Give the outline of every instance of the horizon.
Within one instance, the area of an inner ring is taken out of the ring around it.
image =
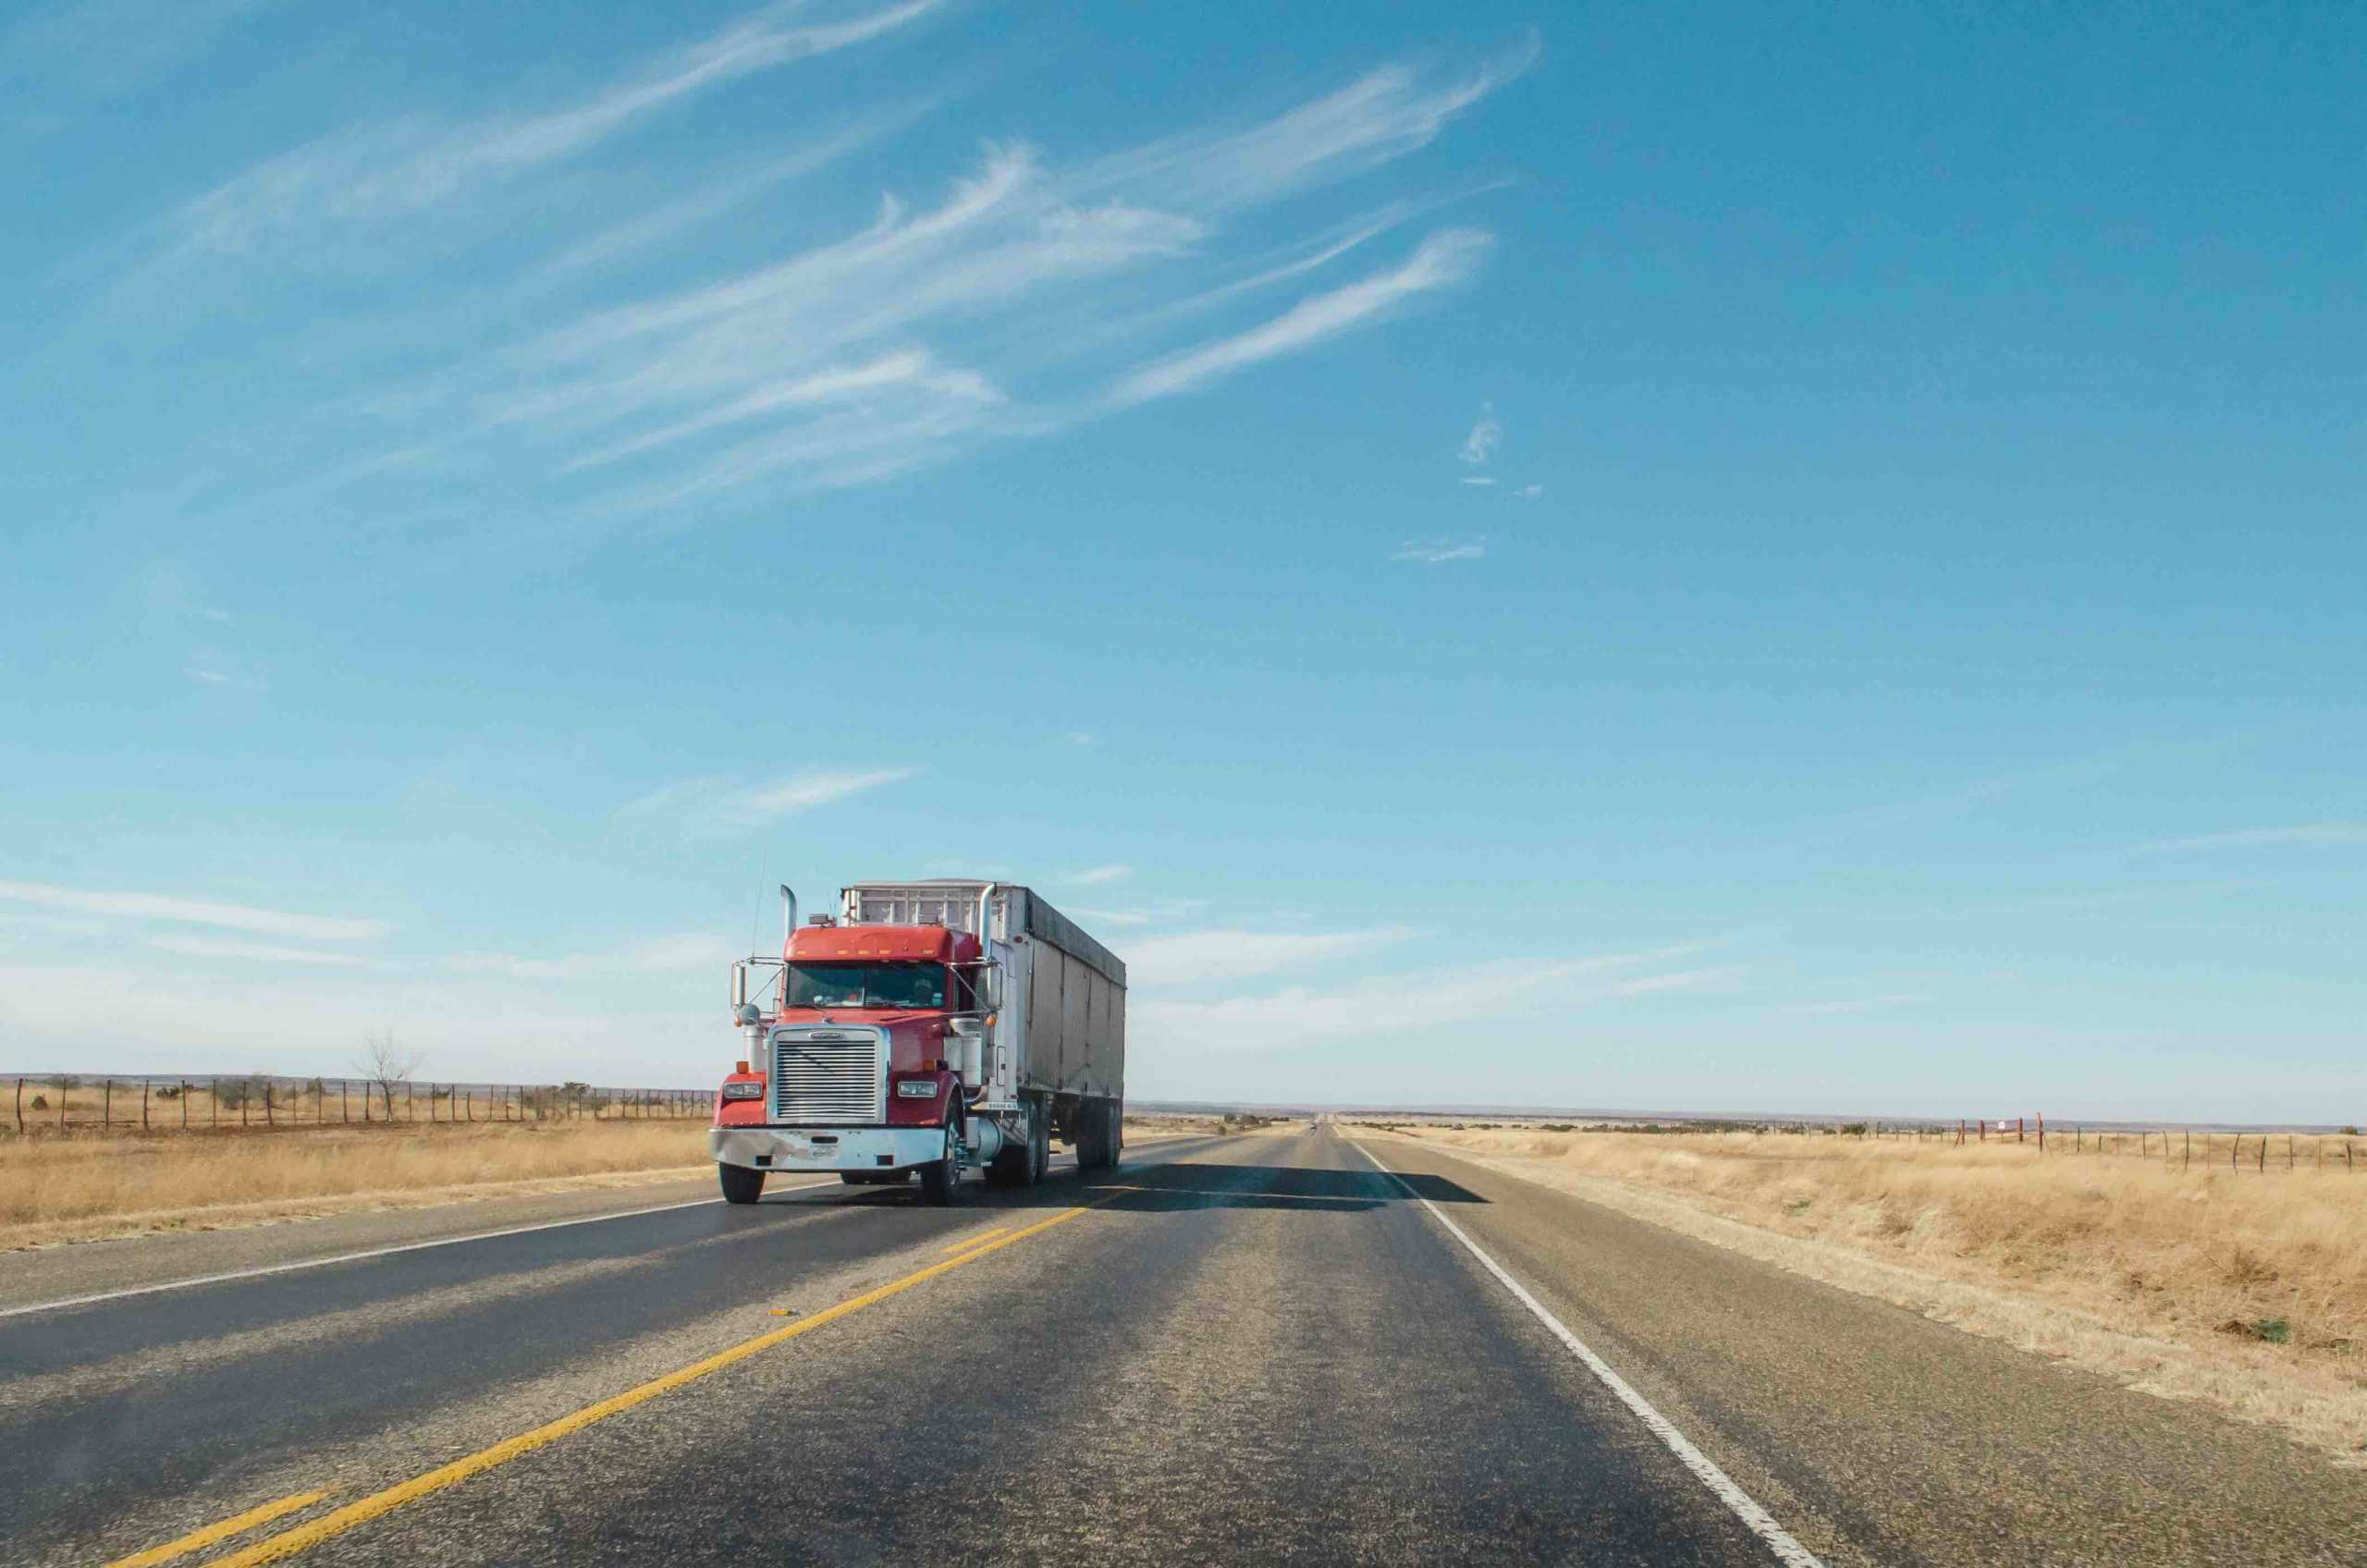
[[[735,1060],[726,968],[776,929],[780,881],[820,907],[853,876],[985,876],[1033,886],[1129,963],[1130,1090],[1139,1102],[1316,1106],[1369,1083],[1416,1104],[1760,1104],[1772,1121],[1837,1103],[1976,1108],[2021,1097],[2145,1125],[2336,1126],[2367,1119],[2367,772],[2359,508],[2361,18],[1926,18],[1868,6],[1803,17],[1715,6],[1582,18],[1506,3],[1231,18],[1032,14],[964,0],[503,10],[222,5],[123,29],[101,5],[52,0],[12,23],[0,317],[0,451],[15,482],[0,639],[0,1078],[36,1060],[132,1078],[208,1060],[306,1079],[392,1033],[441,1081],[699,1086]]]

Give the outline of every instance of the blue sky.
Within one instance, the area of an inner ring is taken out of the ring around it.
[[[2084,7],[2049,16],[1834,8],[1308,7],[1246,13],[940,3],[444,7],[81,0],[0,23],[0,458],[9,477],[0,628],[0,1067],[334,1072],[391,1029],[438,1075],[702,1084],[729,1059],[724,964],[778,925],[769,888],[907,874],[1012,876],[1037,886],[1131,959],[1134,1096],[2358,1121],[2367,1113],[2367,759],[2361,606],[2366,24],[2345,7]]]

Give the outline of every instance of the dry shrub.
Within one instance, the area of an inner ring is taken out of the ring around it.
[[[2346,1172],[2336,1138],[2321,1170],[2311,1140],[2299,1141],[2297,1169],[2283,1170],[2280,1142],[2265,1173],[2197,1162],[2190,1170],[2133,1155],[2038,1154],[2035,1144],[1738,1133],[1642,1135],[1612,1132],[1452,1132],[1423,1128],[1420,1140],[1469,1151],[1508,1170],[1581,1191],[1596,1181],[1673,1197],[1692,1207],[1759,1229],[2084,1315],[2123,1333],[2171,1340],[2223,1357],[2237,1353],[2268,1358],[2230,1368],[2246,1376],[2291,1371],[2317,1393],[2306,1436],[2353,1455],[2367,1438],[2367,1170]],[[2283,1396],[2263,1383],[2256,1402],[2264,1410]]]

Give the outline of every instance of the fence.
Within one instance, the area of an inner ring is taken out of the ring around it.
[[[546,1085],[239,1074],[182,1077],[59,1074],[11,1074],[13,1120],[0,1122],[0,1130],[20,1135],[86,1131],[153,1133],[263,1131],[331,1125],[452,1125],[548,1122],[564,1121],[705,1120],[714,1102],[712,1090],[605,1087],[575,1083]]]
[[[1953,1124],[1923,1121],[1759,1124],[1752,1131],[1968,1144],[2015,1144],[2039,1156],[2145,1158],[2179,1170],[2226,1168],[2263,1174],[2275,1169],[2358,1171],[2367,1168],[2367,1152],[2355,1127],[2335,1133],[2162,1129],[2048,1125],[2043,1115],[2008,1119],[1964,1119]]]
[[[2227,1169],[2263,1174],[2275,1170],[2367,1171],[2367,1140],[2355,1126],[2331,1133],[2069,1126],[2050,1127],[2042,1116],[1995,1120],[1817,1121],[1742,1121],[1729,1118],[1574,1122],[1529,1121],[1516,1123],[1485,1121],[1436,1122],[1452,1130],[1530,1129],[1551,1133],[1585,1132],[1674,1134],[1735,1133],[2018,1145],[2036,1157],[2138,1158],[2182,1170]],[[1376,1121],[1363,1124],[1390,1128],[1416,1124]]]
[[[2227,1168],[2263,1174],[2279,1166],[2287,1170],[2301,1169],[2359,1170],[2361,1165],[2355,1127],[2336,1134],[2170,1129],[2093,1129],[2080,1123],[2070,1126],[2068,1147],[2061,1125],[2050,1130],[2043,1115],[2004,1121],[1959,1121],[1953,1132],[1952,1142],[2009,1142],[2033,1148],[2036,1154],[2104,1158],[2128,1157],[2154,1160],[2178,1170]],[[1940,1127],[1939,1135],[1951,1137],[1948,1128]],[[2305,1139],[2308,1158],[2301,1158]]]

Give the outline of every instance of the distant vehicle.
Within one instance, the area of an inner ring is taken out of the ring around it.
[[[1054,1136],[1073,1145],[1081,1170],[1111,1168],[1121,1157],[1125,1042],[1125,964],[1026,887],[965,880],[856,883],[841,889],[840,913],[798,925],[795,894],[785,886],[782,957],[753,957],[732,965],[732,1006],[747,1051],[718,1089],[710,1142],[724,1198],[734,1205],[757,1202],[769,1171],[836,1171],[848,1184],[902,1183],[917,1172],[926,1202],[950,1204],[963,1171],[980,1169],[991,1185],[1030,1185],[1044,1177]]]

